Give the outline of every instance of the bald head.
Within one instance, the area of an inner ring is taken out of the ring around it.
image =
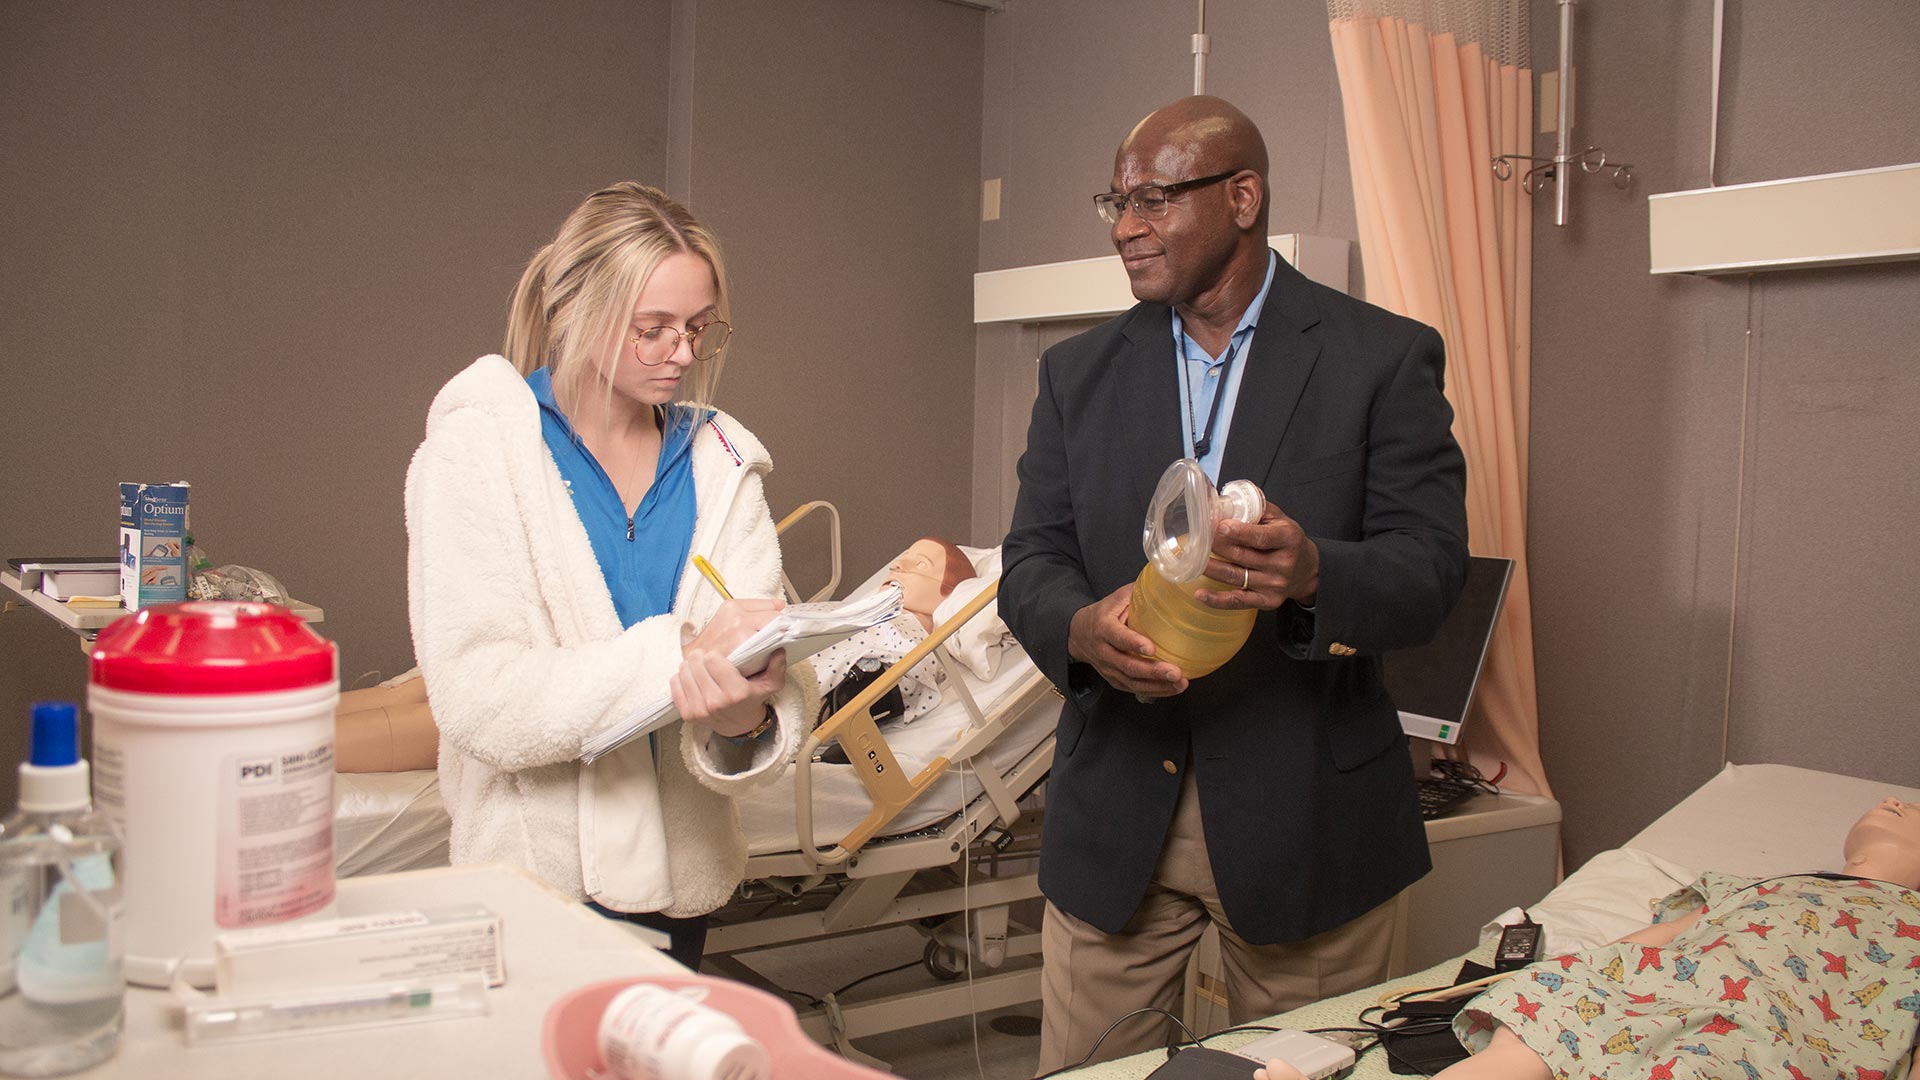
[[[1201,175],[1244,169],[1260,175],[1264,187],[1268,171],[1268,157],[1264,140],[1254,122],[1226,100],[1209,96],[1190,96],[1169,104],[1142,119],[1121,144],[1116,158],[1131,151],[1172,145],[1190,152],[1193,164],[1203,168]]]

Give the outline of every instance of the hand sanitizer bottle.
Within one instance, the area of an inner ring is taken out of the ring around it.
[[[91,809],[88,763],[78,757],[77,708],[69,702],[39,702],[32,707],[31,756],[19,768],[19,809],[0,823],[0,1073],[25,1077],[53,1076],[78,1071],[108,1058],[117,1049],[123,1024],[120,841],[109,820]]]

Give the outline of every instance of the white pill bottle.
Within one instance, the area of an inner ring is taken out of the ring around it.
[[[598,1045],[603,1063],[620,1080],[766,1080],[770,1060],[763,1045],[748,1035],[730,1015],[701,1003],[702,990],[679,991],[644,982],[625,988],[607,1005],[598,1030]]]

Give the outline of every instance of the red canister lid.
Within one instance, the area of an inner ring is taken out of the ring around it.
[[[91,654],[91,681],[96,686],[133,692],[220,695],[294,690],[337,681],[337,646],[313,632],[301,618],[285,608],[269,604],[220,601],[191,601],[144,608],[111,624],[99,633]]]

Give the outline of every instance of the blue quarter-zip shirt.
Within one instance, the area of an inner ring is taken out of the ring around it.
[[[671,406],[653,482],[631,519],[610,476],[574,432],[570,422],[554,401],[550,369],[543,367],[525,377],[540,407],[543,439],[571,495],[623,626],[629,627],[646,618],[672,612],[678,584],[690,554],[696,510],[690,448],[700,418],[689,406]]]

